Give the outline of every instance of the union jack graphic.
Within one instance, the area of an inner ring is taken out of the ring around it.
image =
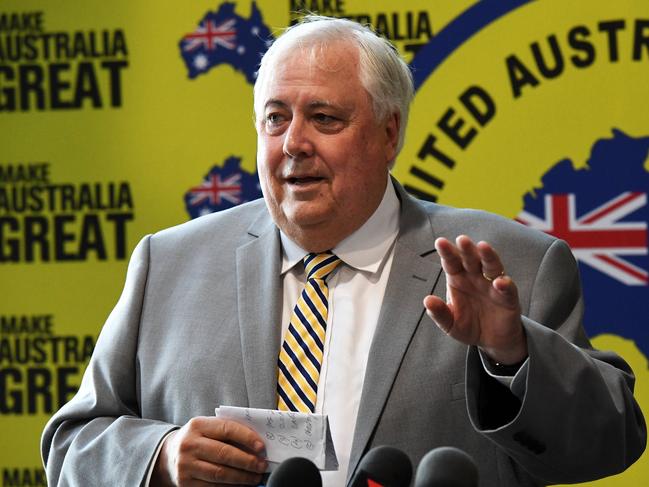
[[[206,20],[199,25],[193,33],[186,34],[183,38],[182,43],[184,51],[191,51],[201,46],[208,50],[215,50],[218,45],[231,50],[236,47],[236,30],[234,27],[237,19],[230,19],[217,24],[211,20]]]
[[[222,180],[220,174],[210,174],[206,180],[201,185],[191,188],[189,192],[190,196],[189,204],[193,206],[199,205],[207,200],[211,206],[221,205],[222,199],[226,200],[235,205],[241,203],[241,173],[234,174]]]
[[[220,165],[214,165],[204,177],[200,185],[188,189],[184,195],[185,207],[191,218],[196,218],[211,213],[225,210],[246,202],[252,201],[262,196],[259,180],[256,173],[251,173],[241,168],[241,157],[230,156]]]
[[[647,222],[629,222],[620,220],[646,205],[647,201],[647,194],[642,192],[628,192],[623,193],[581,216],[576,216],[576,199],[574,194],[554,194],[544,195],[545,217],[541,218],[524,210],[515,219],[528,226],[545,232],[568,242],[576,258],[583,263],[629,286],[645,286],[649,284],[649,275],[647,271],[622,258],[622,256],[647,255]]]
[[[194,79],[221,65],[228,65],[236,71],[244,74],[247,82],[251,85],[255,83],[259,61],[268,48],[273,39],[270,29],[264,22],[261,11],[257,7],[256,2],[252,1],[250,14],[248,18],[243,17],[235,11],[235,3],[227,1],[221,3],[217,11],[208,10],[199,21],[194,24],[193,32],[184,35],[179,39],[178,44],[180,55],[185,65],[189,79]]]

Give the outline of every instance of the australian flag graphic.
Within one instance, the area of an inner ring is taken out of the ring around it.
[[[255,74],[262,56],[268,48],[273,39],[270,30],[263,22],[261,13],[253,1],[250,18],[246,19],[236,14],[234,3],[227,2],[222,4],[216,12],[208,12],[198,24],[193,31],[184,35],[179,43],[180,52],[186,66],[189,78],[192,79],[207,72],[212,68],[222,64],[227,64],[244,74],[248,83],[254,83]]]
[[[542,178],[542,188],[526,195],[524,199],[524,209],[516,218],[520,222],[565,240],[570,246],[579,264],[586,307],[584,322],[589,337],[610,332],[633,340],[644,354],[649,356],[649,267],[648,236],[649,206],[646,201],[649,190],[649,173],[645,168],[649,150],[649,137],[632,137],[615,128],[612,138],[603,138],[594,142],[587,168],[576,170],[569,159],[560,161]]]
[[[257,199],[262,196],[258,178],[256,173],[252,174],[241,169],[240,164],[242,159],[232,156],[225,161],[222,167],[214,166],[205,177],[201,183],[189,189],[184,196],[186,209],[192,219],[211,213],[227,209],[243,203]]]

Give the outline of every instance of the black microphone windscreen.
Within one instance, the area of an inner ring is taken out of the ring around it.
[[[415,479],[415,487],[478,487],[478,469],[473,459],[466,452],[454,447],[439,447],[427,453],[422,459],[417,469]]]
[[[322,487],[322,482],[320,472],[313,462],[305,458],[295,457],[283,461],[271,474],[268,480],[267,487]]]
[[[362,459],[352,479],[351,487],[366,487],[370,485],[367,480],[371,480],[382,487],[409,487],[412,476],[412,465],[407,455],[399,449],[388,446],[379,446],[369,451]]]

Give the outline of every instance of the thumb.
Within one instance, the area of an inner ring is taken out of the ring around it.
[[[444,333],[448,334],[452,328],[454,323],[454,319],[452,311],[447,303],[437,296],[430,295],[425,297],[423,303],[427,314]]]

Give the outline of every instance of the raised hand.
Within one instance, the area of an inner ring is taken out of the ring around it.
[[[447,302],[433,295],[427,296],[424,300],[424,305],[430,318],[447,334],[457,340],[468,345],[478,345],[492,360],[506,365],[521,362],[527,355],[527,342],[521,320],[521,310],[516,285],[506,272],[498,254],[487,242],[474,243],[469,237],[462,235],[457,238],[455,244],[444,238],[438,238],[435,242],[435,246],[440,256],[447,283]]]

